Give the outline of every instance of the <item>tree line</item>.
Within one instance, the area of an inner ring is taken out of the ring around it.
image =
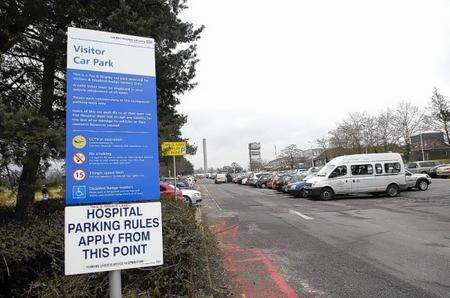
[[[370,153],[394,151],[399,151],[403,152],[405,159],[410,160],[412,147],[411,144],[411,136],[422,131],[426,131],[435,130],[443,132],[445,141],[450,144],[449,126],[450,122],[450,99],[442,94],[435,87],[429,101],[428,105],[424,110],[407,101],[398,102],[394,108],[388,108],[373,115],[363,112],[350,113],[331,130],[327,136],[317,139],[316,142],[318,146],[324,149],[333,148],[342,150],[346,153]]]

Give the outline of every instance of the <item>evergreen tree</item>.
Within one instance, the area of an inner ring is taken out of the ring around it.
[[[19,217],[25,216],[31,213],[39,176],[44,172],[49,159],[64,157],[66,37],[66,31],[68,26],[127,34],[154,38],[156,43],[156,63],[159,133],[159,140],[180,139],[180,127],[186,122],[186,117],[177,113],[176,107],[179,103],[179,95],[194,87],[195,66],[197,62],[195,42],[199,37],[203,27],[195,28],[193,24],[182,21],[179,17],[180,12],[186,8],[186,1],[146,0],[113,1],[107,0],[87,1],[81,0],[69,1],[47,0],[38,1],[18,0],[0,4],[0,68],[0,153],[3,163],[14,162],[23,168],[19,181],[16,212]]]

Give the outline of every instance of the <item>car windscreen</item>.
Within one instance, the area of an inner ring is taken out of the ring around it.
[[[317,176],[328,176],[335,167],[336,166],[332,164],[328,164],[324,166],[317,174]]]

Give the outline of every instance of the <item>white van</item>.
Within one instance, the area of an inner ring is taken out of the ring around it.
[[[217,174],[215,178],[215,182],[216,184],[221,183],[226,183],[227,181],[227,179],[226,174],[219,174],[221,173]]]
[[[373,154],[364,154],[340,156],[333,159],[320,170],[315,177],[309,178],[305,183],[305,189],[310,197],[318,196],[323,200],[329,200],[333,199],[334,195],[341,195],[361,193],[368,193],[373,194],[386,193],[391,197],[397,196],[401,190],[406,188],[405,167],[400,154],[396,153],[375,153]]]

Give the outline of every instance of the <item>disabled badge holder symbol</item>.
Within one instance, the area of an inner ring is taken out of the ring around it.
[[[73,199],[85,199],[86,197],[86,186],[73,186]]]

